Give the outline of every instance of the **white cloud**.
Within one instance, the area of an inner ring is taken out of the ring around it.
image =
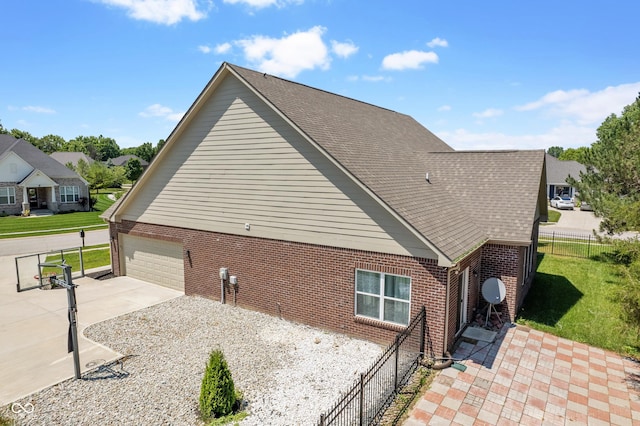
[[[279,38],[274,38],[258,35],[248,39],[239,40],[235,43],[242,48],[246,59],[254,64],[260,71],[289,78],[293,78],[303,71],[317,68],[328,69],[331,61],[327,47],[321,38],[327,28],[316,26],[307,31],[301,31]]]
[[[177,122],[181,120],[185,113],[186,112],[174,112],[172,113],[165,116],[165,117],[168,121]]]
[[[248,6],[253,8],[260,9],[272,6],[283,7],[289,4],[302,4],[305,0],[222,0],[227,4],[244,4]]]
[[[349,41],[350,42],[341,43],[332,39],[331,44],[332,48],[332,52],[335,53],[338,57],[346,58],[356,53],[359,49],[359,47]]]
[[[443,111],[451,111],[452,107],[449,105],[443,105],[439,107],[438,106],[437,111],[445,112]]]
[[[361,80],[365,82],[370,82],[375,83],[383,81],[392,81],[392,78],[378,75],[377,76],[367,75],[357,76],[359,75],[351,75],[347,77],[347,81],[349,81],[356,82]]]
[[[489,108],[479,113],[476,113],[478,112],[472,114],[474,117],[479,118],[492,118],[497,117],[503,115],[503,110],[493,108]]]
[[[538,100],[524,105],[518,106],[515,109],[519,111],[528,111],[538,109],[546,105],[550,105],[567,102],[571,101],[589,94],[588,90],[583,89],[579,90],[573,90],[567,91],[559,90],[548,93]]]
[[[439,58],[437,54],[433,52],[429,52],[412,50],[410,51],[406,51],[399,53],[390,54],[384,58],[382,63],[383,69],[392,70],[417,69],[421,69],[424,64],[429,63],[438,63]]]
[[[594,127],[579,126],[569,123],[561,123],[545,133],[537,134],[530,134],[512,135],[498,132],[473,133],[463,129],[458,129],[451,131],[434,132],[456,150],[484,150],[507,149],[546,149],[552,146],[574,147],[589,146],[596,139]]]
[[[38,113],[43,114],[54,114],[57,112],[54,110],[49,108],[38,106],[24,106],[26,107],[22,107],[22,110],[30,112]]]
[[[143,111],[139,113],[139,115],[146,118],[155,117],[159,117],[163,118],[167,120],[176,122],[180,120],[183,116],[185,112],[174,112],[171,108],[163,106],[159,104],[152,104]]]
[[[232,47],[233,46],[229,43],[223,43],[215,46],[215,53],[218,54],[224,54],[230,51]]]
[[[198,45],[198,50],[203,53],[206,54],[210,53],[212,51],[211,47],[210,47],[206,45],[200,45],[199,47]]]
[[[391,79],[387,77],[381,76],[377,76],[363,75],[362,78],[363,81],[371,82],[390,81]]]
[[[640,82],[607,87],[599,91],[591,92],[585,89],[579,89],[566,91],[560,90],[548,93],[536,101],[515,107],[519,111],[526,111],[541,110],[550,115],[561,118],[575,120],[579,125],[600,124],[608,116],[613,113],[620,114],[623,108],[634,101],[640,89]]]
[[[96,0],[104,4],[124,8],[130,17],[137,20],[143,20],[166,25],[172,25],[178,23],[184,19],[188,19],[192,21],[197,21],[206,17],[208,10],[211,6],[211,0],[193,0]],[[206,3],[206,7],[199,6]]]
[[[446,39],[442,39],[438,37],[436,37],[429,42],[428,41],[427,46],[431,48],[438,47],[448,47],[448,42]]]

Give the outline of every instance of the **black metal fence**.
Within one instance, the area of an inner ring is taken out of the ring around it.
[[[425,350],[426,320],[426,310],[424,305],[421,310],[412,320],[406,329],[398,334],[393,342],[377,360],[367,372],[361,373],[360,378],[331,409],[320,416],[319,426],[340,425],[379,425],[386,410],[394,400],[399,390],[406,385],[410,378],[417,368]]]
[[[583,258],[588,258],[604,254],[610,253],[614,250],[611,245],[600,241],[596,236],[589,234],[572,233],[552,231],[541,231],[539,233],[538,251],[544,253]]]

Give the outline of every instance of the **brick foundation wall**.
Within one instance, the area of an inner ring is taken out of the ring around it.
[[[519,301],[524,298],[521,288],[521,264],[523,255],[524,247],[490,244],[486,244],[482,249],[482,263],[481,284],[487,279],[493,277],[498,278],[504,282],[506,289],[506,296],[501,305],[502,312],[506,312],[510,321],[515,321],[515,316],[519,307]]]
[[[127,233],[140,236],[182,242],[185,254],[189,250],[190,261],[185,257],[185,294],[200,295],[220,301],[219,267],[228,267],[230,275],[238,276],[237,302],[239,306],[302,323],[386,344],[390,342],[402,327],[354,316],[355,286],[355,270],[359,268],[411,277],[411,317],[415,316],[424,304],[427,309],[427,322],[430,337],[427,343],[427,351],[438,356],[443,353],[447,269],[438,266],[435,260],[323,246],[209,232],[123,221],[122,223],[110,224],[113,272],[120,275],[118,244],[118,233]],[[233,303],[233,294],[227,290],[226,303]]]

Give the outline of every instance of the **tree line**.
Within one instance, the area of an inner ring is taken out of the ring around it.
[[[556,156],[560,159],[573,159],[585,165],[586,170],[578,177],[571,177],[566,181],[576,188],[580,195],[580,199],[587,202],[593,207],[595,215],[602,218],[600,229],[610,235],[631,231],[635,237],[612,239],[615,249],[614,260],[623,265],[622,272],[626,278],[625,283],[619,294],[619,301],[621,305],[621,314],[640,334],[640,100],[640,94],[633,103],[625,107],[620,115],[612,114],[603,121],[596,131],[597,140],[590,147],[564,150],[558,147],[549,148],[549,154]]]
[[[50,154],[56,152],[82,152],[94,161],[90,163],[80,160],[76,165],[69,163],[65,166],[75,171],[89,182],[90,188],[98,191],[103,188],[118,187],[127,180],[131,182],[136,181],[142,173],[143,168],[139,160],[131,159],[123,166],[113,166],[109,161],[122,155],[134,155],[143,160],[150,162],[166,142],[161,138],[155,146],[150,142],[146,142],[136,147],[120,148],[114,139],[102,136],[79,136],[68,141],[58,135],[51,134],[41,137],[36,137],[26,131],[18,129],[5,129],[0,122],[0,134],[8,134],[18,139],[22,139],[30,143],[45,153]]]
[[[33,136],[29,132],[15,128],[10,130],[4,128],[0,122],[0,134],[9,134],[18,139],[22,139],[30,143],[45,153],[50,154],[54,152],[81,152],[96,161],[106,162],[110,159],[123,155],[135,155],[149,163],[165,143],[163,139],[159,140],[155,147],[151,142],[145,142],[137,147],[120,148],[116,141],[113,138],[101,136],[77,136],[76,138],[66,141],[62,136],[50,134],[42,137]]]
[[[587,147],[571,148],[564,149],[563,147],[557,146],[553,146],[548,148],[546,152],[550,155],[563,161],[567,161],[571,160],[576,161],[584,165],[586,161],[586,153],[589,149]]]

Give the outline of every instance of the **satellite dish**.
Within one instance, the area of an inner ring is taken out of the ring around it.
[[[497,304],[501,303],[504,299],[506,295],[506,288],[504,284],[500,279],[496,278],[489,278],[482,284],[482,295],[485,300],[486,301],[491,304]]]
[[[494,305],[501,303],[504,299],[506,295],[506,288],[503,282],[497,278],[489,278],[482,284],[482,296],[489,304],[485,321],[485,328],[488,324],[492,311],[496,314],[498,320],[502,325],[502,321],[500,315]]]

